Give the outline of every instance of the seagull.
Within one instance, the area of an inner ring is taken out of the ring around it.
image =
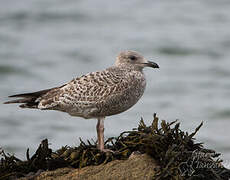
[[[103,152],[112,151],[104,148],[104,123],[105,117],[121,113],[127,110],[137,103],[143,94],[146,86],[146,80],[143,72],[143,68],[148,67],[155,68],[159,68],[158,64],[154,62],[148,61],[141,55],[137,52],[128,50],[120,53],[117,57],[114,65],[102,71],[92,72],[73,79],[73,80],[61,86],[52,88],[30,93],[19,94],[8,96],[11,98],[20,98],[6,102],[3,104],[20,103],[19,107],[24,108],[30,108],[44,110],[55,110],[65,112],[72,116],[81,117],[87,119],[95,118],[98,120],[96,125],[97,135],[97,148]]]

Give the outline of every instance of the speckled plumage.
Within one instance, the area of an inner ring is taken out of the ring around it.
[[[73,116],[78,116],[86,118],[90,118],[103,117],[112,115],[120,113],[128,109],[134,105],[140,98],[143,94],[146,84],[145,78],[143,72],[134,70],[130,68],[118,67],[114,66],[103,71],[90,73],[75,79],[74,79],[61,88],[54,89],[45,94],[38,99],[39,102],[38,107],[40,109],[51,109],[63,111],[68,113]]]
[[[146,82],[143,70],[144,67],[160,68],[156,63],[148,61],[142,56],[136,52],[132,51],[125,51],[120,53],[116,59],[115,65],[102,71],[90,73],[74,79],[68,83],[62,86],[36,92],[32,93],[20,94],[14,95],[9,97],[22,97],[22,99],[14,100],[6,102],[6,104],[13,103],[22,103],[19,107],[26,108],[34,108],[44,110],[56,110],[65,112],[73,116],[77,116],[85,118],[98,118],[97,130],[98,140],[98,148],[103,151],[105,151],[104,146],[104,118],[107,116],[114,115],[125,111],[134,105],[140,98],[143,94],[146,86]]]

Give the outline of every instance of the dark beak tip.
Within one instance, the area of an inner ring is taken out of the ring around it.
[[[156,68],[160,68],[158,64],[154,62],[149,61],[148,64],[149,67]]]
[[[160,68],[158,64],[156,64],[155,68]]]

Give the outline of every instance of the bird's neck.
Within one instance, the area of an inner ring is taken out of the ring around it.
[[[129,71],[138,71],[142,73],[143,73],[143,67],[133,65],[132,63],[132,65],[124,63],[119,63],[121,64],[116,64],[115,67],[116,67],[128,70]]]

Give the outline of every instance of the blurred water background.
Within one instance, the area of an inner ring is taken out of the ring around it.
[[[128,0],[107,1],[71,0],[67,1],[59,0],[9,0],[0,2],[0,117],[0,146],[8,152],[14,153],[21,158],[25,158],[25,152],[28,147],[34,151],[42,139],[48,138],[52,148],[56,149],[63,145],[78,145],[80,136],[84,139],[96,139],[96,133],[95,128],[96,120],[86,120],[59,112],[21,109],[14,105],[3,105],[2,102],[7,100],[8,95],[39,90],[61,85],[75,77],[92,71],[101,70],[113,64],[116,56],[120,51],[129,49],[138,51],[148,59],[156,62],[161,66],[160,70],[146,69],[147,85],[146,92],[140,101],[131,109],[125,113],[107,118],[105,124],[105,133],[106,137],[119,135],[120,132],[136,127],[142,116],[148,125],[152,120],[153,113],[157,112],[159,117],[168,121],[179,119],[184,130],[191,132],[204,120],[204,125],[196,137],[200,141],[205,142],[205,146],[221,152],[227,166],[230,159],[230,147],[229,143],[230,131],[230,109],[229,105],[230,83],[230,0],[197,0],[189,1],[163,0],[148,1]]]

